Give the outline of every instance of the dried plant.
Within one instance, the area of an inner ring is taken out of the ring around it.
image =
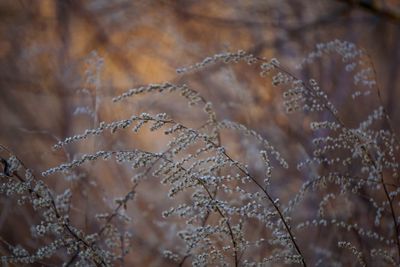
[[[276,60],[257,57],[244,51],[217,54],[191,66],[178,69],[179,74],[186,75],[216,64],[248,64],[258,68],[261,76],[271,80],[273,85],[283,89],[283,101],[287,113],[298,112],[311,119],[309,141],[314,145],[311,154],[296,165],[290,164],[280,152],[267,137],[238,122],[220,119],[212,104],[196,90],[185,84],[170,82],[146,85],[131,89],[112,99],[117,104],[141,95],[179,93],[192,108],[203,109],[205,120],[197,126],[188,125],[165,113],[154,113],[149,105],[148,112],[109,122],[100,122],[96,127],[60,141],[53,148],[60,149],[88,139],[117,134],[129,128],[136,133],[149,130],[169,138],[163,150],[126,149],[98,150],[49,169],[36,176],[15,156],[3,147],[1,184],[0,191],[4,196],[18,198],[18,204],[31,206],[41,217],[41,223],[32,226],[32,239],[44,239],[47,243],[33,251],[2,240],[9,247],[9,255],[2,256],[2,263],[31,263],[46,264],[47,259],[68,266],[120,266],[135,248],[132,244],[132,219],[128,216],[129,205],[140,192],[140,185],[150,180],[159,181],[168,188],[168,196],[172,205],[162,213],[164,223],[176,225],[174,236],[179,239],[159,245],[165,257],[179,265],[210,266],[279,266],[283,264],[310,266],[396,266],[400,264],[398,159],[399,143],[386,110],[383,106],[374,68],[368,54],[351,43],[336,40],[317,46],[298,67],[303,68],[322,58],[338,55],[344,63],[345,70],[353,76],[355,90],[348,95],[355,103],[360,98],[376,98],[380,104],[362,121],[356,126],[347,125],[339,108],[315,79],[301,80]],[[116,198],[110,209],[96,215],[98,222],[96,227],[83,230],[73,224],[69,217],[73,196],[68,188],[61,194],[57,194],[46,185],[43,177],[60,175],[69,178],[77,169],[95,162],[113,161],[124,166],[131,166],[131,186],[124,195]],[[232,139],[222,137],[228,134],[250,137],[258,151],[258,159],[249,161],[230,149]],[[289,173],[304,184],[293,194],[285,198],[282,187],[273,185]]]

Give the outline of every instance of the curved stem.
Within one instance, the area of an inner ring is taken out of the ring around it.
[[[302,265],[306,267],[307,265],[304,259],[303,253],[301,252],[300,248],[296,242],[293,234],[280,209],[266,189],[251,175],[245,170],[234,160],[224,151],[223,150],[223,155],[236,167],[244,174],[250,178],[254,183],[266,196],[278,214],[278,215],[280,219],[283,223],[285,229],[289,235],[290,239],[294,246],[296,251],[300,255],[301,259]],[[217,144],[210,140],[206,139],[205,142],[209,143],[211,145],[215,148],[220,148],[221,146]],[[190,131],[195,133],[196,135],[196,131],[183,126],[185,128]]]
[[[397,221],[395,212],[392,201],[390,197],[386,182],[385,183],[382,171],[379,172],[380,179],[380,183],[382,184],[384,192],[386,198],[389,203],[391,214],[392,219],[395,227],[395,231],[394,233],[397,246],[398,256],[400,262],[400,248],[399,225]],[[347,129],[344,122],[326,103],[313,93],[312,89],[303,82],[304,87],[314,96],[318,98],[326,109],[334,118],[339,124],[342,129]],[[364,154],[368,159],[374,169],[377,170],[379,169],[375,160],[369,151],[364,146],[360,146]],[[274,64],[275,67],[286,74],[295,79],[299,80],[295,75],[288,71],[278,65]],[[384,110],[386,119],[389,125],[391,131],[396,141],[399,142],[397,138],[393,128],[391,125],[390,120],[384,108]],[[355,139],[358,143],[362,144],[362,139],[352,131],[348,131]],[[378,99],[382,102],[380,91],[378,87],[377,88]],[[260,58],[256,58],[259,60],[264,62],[267,60]],[[374,71],[374,75],[376,75],[375,67],[373,67]],[[372,61],[370,59],[371,63],[372,65]]]

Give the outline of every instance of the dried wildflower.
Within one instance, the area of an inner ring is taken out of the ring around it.
[[[72,188],[54,191],[42,180],[35,177],[33,171],[25,168],[22,162],[1,146],[0,152],[10,154],[1,158],[0,192],[9,198],[15,197],[19,205],[28,205],[39,218],[38,222],[30,224],[32,238],[47,241],[35,250],[7,244],[10,255],[0,257],[5,264],[41,264],[42,260],[71,257],[63,265],[88,266],[111,266],[121,263],[135,246],[132,242],[136,229],[130,229],[138,219],[132,213],[136,194],[143,193],[140,184],[152,178],[166,187],[169,206],[161,214],[160,225],[170,225],[171,241],[176,236],[181,242],[170,251],[161,246],[156,249],[167,258],[183,266],[189,261],[193,266],[264,266],[274,264],[306,264],[317,257],[316,266],[328,263],[339,264],[342,248],[349,250],[361,266],[376,258],[392,265],[398,265],[400,253],[398,208],[400,192],[398,181],[400,145],[392,129],[385,129],[381,126],[390,121],[383,106],[377,107],[361,121],[350,126],[345,123],[329,96],[317,79],[301,80],[291,73],[276,59],[266,60],[242,51],[214,55],[190,66],[178,70],[179,74],[194,71],[214,64],[243,62],[258,65],[262,76],[271,75],[272,85],[283,87],[283,102],[287,112],[302,111],[307,115],[312,114],[310,147],[305,146],[303,159],[294,170],[272,143],[273,135],[268,133],[268,138],[244,125],[237,122],[220,119],[210,102],[194,89],[184,84],[163,83],[145,85],[130,89],[112,99],[117,102],[136,95],[178,92],[191,105],[200,105],[207,117],[201,126],[192,128],[162,112],[154,115],[145,112],[125,119],[99,123],[96,127],[58,142],[54,147],[59,148],[87,138],[102,136],[107,130],[116,135],[121,130],[130,128],[134,132],[141,132],[146,125],[148,130],[161,134],[168,139],[162,151],[149,151],[138,149],[126,149],[100,150],[84,154],[43,172],[43,176],[65,173],[69,175],[77,168],[96,161],[105,161],[130,166],[132,184],[123,194],[116,196],[103,196],[106,204],[104,210],[94,212],[96,231],[86,231],[72,224],[71,216],[77,209]],[[352,94],[353,98],[369,95],[362,87],[375,87],[374,71],[364,63],[365,52],[349,42],[335,40],[318,46],[300,65],[309,64],[325,55],[335,53],[341,57],[346,71],[352,74],[356,88]],[[253,162],[231,148],[222,134],[237,132],[256,144],[250,148],[262,156]],[[306,244],[305,236],[313,231],[331,232],[347,239],[327,248]],[[287,188],[283,176],[299,180],[297,193],[290,196],[291,188]],[[353,244],[354,239],[361,243],[369,242],[362,251]],[[367,220],[359,220],[358,216],[364,212]],[[75,112],[89,113],[89,109],[80,109]],[[284,193],[279,188],[279,183],[285,186]],[[96,182],[89,182],[89,186],[98,186]]]

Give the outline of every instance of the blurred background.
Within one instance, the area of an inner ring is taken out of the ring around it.
[[[43,171],[83,153],[111,147],[116,148],[138,147],[156,151],[164,148],[166,140],[161,136],[123,134],[113,137],[93,138],[85,142],[68,146],[62,151],[53,151],[52,147],[57,141],[95,126],[100,122],[126,118],[141,112],[166,112],[190,126],[200,125],[205,118],[199,109],[191,109],[175,95],[141,97],[114,104],[111,99],[130,88],[145,84],[168,81],[188,83],[213,103],[219,118],[238,121],[256,130],[269,139],[288,160],[296,162],[309,152],[309,117],[287,117],[282,106],[281,89],[271,87],[270,79],[259,77],[257,69],[246,64],[228,65],[217,64],[205,70],[181,76],[176,74],[176,68],[192,64],[214,54],[242,49],[260,57],[277,58],[298,77],[316,78],[342,112],[344,119],[354,124],[378,106],[374,97],[361,106],[349,101],[354,85],[339,58],[325,59],[299,70],[294,67],[319,43],[338,39],[350,41],[368,51],[374,63],[385,106],[399,133],[400,109],[396,99],[400,97],[399,73],[400,55],[400,4],[398,0],[315,0],[194,1],[66,0],[1,0],[0,5],[0,144],[6,146],[39,175]],[[94,214],[111,208],[113,197],[125,194],[131,176],[129,169],[108,164],[94,164],[67,177],[51,176],[43,179],[59,194],[67,187],[72,188],[75,201],[75,223],[84,229],[91,229]],[[134,219],[132,252],[128,262],[142,266],[166,266],[172,263],[160,256],[163,248],[173,248],[174,224],[165,225],[160,214],[166,207],[165,190],[157,182],[144,183],[130,211]],[[2,196],[0,200],[0,236],[11,243],[20,243],[34,247],[36,242],[29,239],[29,225],[36,220],[30,211],[17,211],[13,209],[15,202]],[[255,156],[251,141],[232,136],[225,139],[232,152],[248,162]],[[303,181],[288,178],[277,181],[277,195],[284,199],[298,190]]]

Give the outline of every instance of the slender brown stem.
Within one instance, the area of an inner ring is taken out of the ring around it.
[[[225,219],[226,219],[226,225],[227,225],[230,236],[233,246],[234,250],[234,254],[235,266],[237,267],[239,263],[238,256],[238,251],[237,244],[231,225],[229,221],[226,217],[221,209],[217,206],[216,205],[216,210],[221,217]],[[209,198],[213,201],[215,201],[215,198],[208,188],[206,184],[200,178],[196,177],[193,176],[193,174],[181,165],[179,165],[179,169],[183,171],[195,179],[203,188],[206,192]],[[174,163],[174,162],[166,158],[162,158],[170,163]]]
[[[251,179],[256,185],[261,190],[262,190],[278,214],[280,218],[280,219],[284,225],[285,229],[289,235],[290,238],[297,252],[301,257],[301,260],[304,267],[308,266],[307,265],[305,261],[304,257],[297,243],[293,234],[280,209],[276,203],[268,192],[256,179],[240,166],[225,152],[222,153],[240,170],[240,171]]]
[[[396,235],[395,239],[396,241],[399,259],[400,262],[400,247],[399,226],[396,217],[395,211],[387,188],[387,184],[385,183],[384,178],[382,172],[380,172],[380,177],[381,183],[383,187],[385,196],[388,202],[390,207],[391,215],[395,228],[394,234]],[[321,100],[323,105],[334,118],[340,125],[342,129],[347,129],[344,122],[330,107],[326,105],[325,101],[322,101],[317,95],[316,97]],[[375,160],[369,151],[363,146],[361,146],[362,150],[372,164],[373,168],[376,170],[378,170]],[[299,80],[295,75],[283,68],[278,65],[274,64],[275,67],[286,74],[295,79]],[[397,142],[399,142],[397,138],[386,111],[385,112],[385,117],[388,123],[392,133],[394,136]],[[363,143],[359,136],[351,131],[347,131],[361,144]],[[303,82],[304,87],[313,95],[315,96],[310,88]],[[382,101],[379,88],[377,86],[377,91],[378,97],[382,104]],[[256,58],[259,60],[264,62],[267,60],[260,58]],[[375,76],[376,74],[375,67],[373,67]],[[372,65],[372,60],[370,60],[370,61]]]
[[[273,206],[284,225],[285,229],[289,235],[290,238],[298,254],[300,255],[303,266],[307,266],[306,261],[305,263],[304,257],[298,245],[295,240],[294,236],[280,209],[275,202],[271,196],[263,186],[251,175],[245,170],[234,160],[224,151],[223,150],[223,155],[236,167],[244,174],[250,178],[254,183],[266,196]],[[216,148],[220,148],[221,146],[217,144],[210,140],[205,140],[206,142],[210,144],[214,147]],[[196,131],[183,126],[184,127],[188,130],[195,133],[196,135]],[[235,255],[236,259],[237,255]]]
[[[76,234],[72,229],[68,222],[64,222],[62,225],[65,230],[76,240],[83,244],[86,247],[90,249],[95,253],[96,253],[93,249],[91,245],[89,244],[84,240],[78,236]],[[49,197],[50,201],[50,207],[53,211],[57,219],[61,219],[61,216],[57,208],[56,204],[52,195],[49,189],[47,189],[47,196]],[[30,187],[29,186],[28,191],[29,193],[37,198],[44,198],[44,196],[43,196],[36,191]],[[9,175],[12,176],[16,178],[21,182],[25,182],[25,179],[18,174],[18,172],[15,171]],[[107,266],[107,265],[100,255],[100,262],[95,261],[96,266]],[[1,148],[11,155],[13,154],[5,147],[1,145],[0,146]],[[17,158],[20,163],[25,170],[27,170],[28,169],[21,160]]]

